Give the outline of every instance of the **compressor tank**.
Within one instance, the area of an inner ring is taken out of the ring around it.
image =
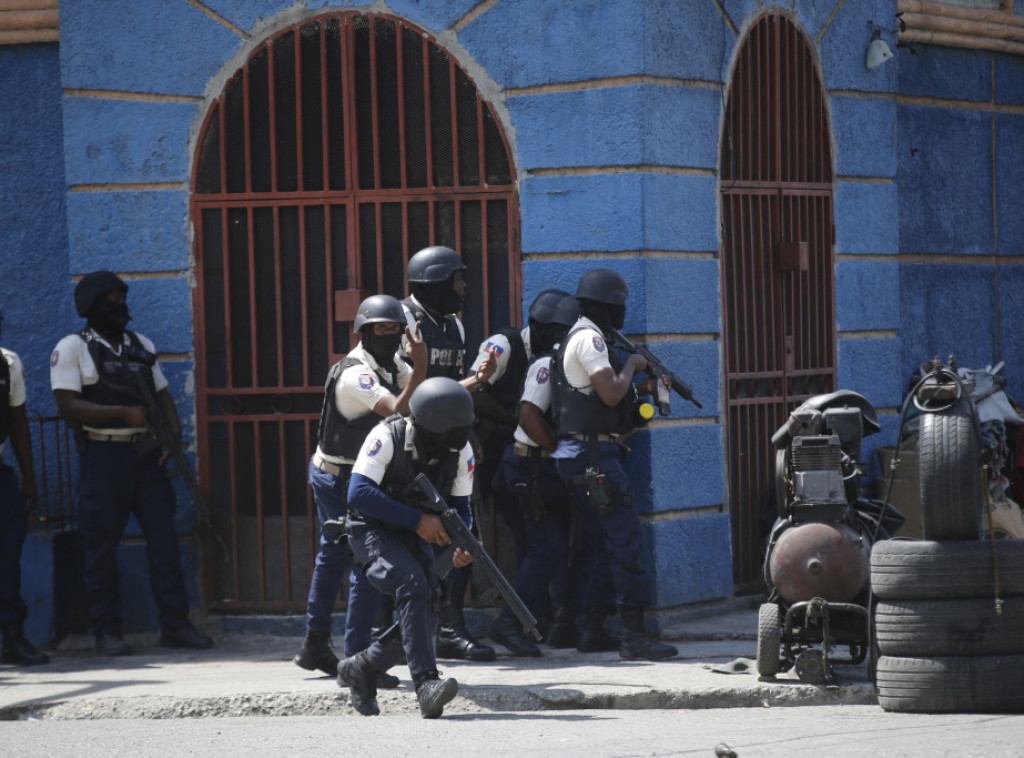
[[[849,526],[837,523],[807,522],[792,527],[784,531],[777,541],[769,558],[770,578],[783,599],[790,604],[819,597],[829,602],[850,602],[867,586],[870,569],[870,541]]]

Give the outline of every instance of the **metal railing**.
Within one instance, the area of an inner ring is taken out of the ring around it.
[[[33,459],[39,500],[30,518],[30,530],[52,532],[63,531],[73,526],[75,522],[74,504],[75,494],[71,464],[73,452],[73,438],[71,429],[61,417],[45,417],[30,408],[27,412],[33,452]]]

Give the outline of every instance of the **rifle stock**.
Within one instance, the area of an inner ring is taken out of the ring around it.
[[[458,548],[471,555],[500,593],[525,630],[529,632],[539,641],[543,636],[538,629],[536,619],[480,543],[466,526],[457,511],[449,506],[425,474],[419,473],[411,485],[425,495],[426,501],[419,503],[425,511],[440,517],[446,531],[453,541],[451,546],[437,558],[430,571],[442,577],[451,569],[454,549]]]
[[[686,400],[692,403],[699,408],[703,407],[701,403],[695,399],[692,388],[658,359],[643,345],[636,345],[616,330],[612,329],[613,345],[627,352],[638,354],[644,358],[650,364],[651,370],[655,377],[667,376],[674,391]],[[667,399],[659,400],[659,411],[662,416],[671,413]]]

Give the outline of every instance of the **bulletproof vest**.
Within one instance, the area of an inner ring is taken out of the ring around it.
[[[573,328],[562,342],[551,363],[552,399],[554,426],[559,437],[575,434],[625,434],[633,429],[634,409],[638,399],[635,389],[630,389],[615,407],[606,405],[595,391],[588,395],[572,387],[565,375],[564,368],[565,353],[571,337],[580,330],[591,327],[580,325]],[[622,362],[618,355],[610,347],[606,347],[612,368],[617,373],[621,370]]]
[[[10,367],[5,357],[0,353],[0,445],[5,442],[9,434],[9,402],[11,391]]]
[[[425,473],[438,491],[445,499],[449,499],[458,467],[459,451],[448,451],[439,460],[425,463],[420,457],[420,446],[414,441],[413,450],[405,450],[406,429],[410,421],[407,416],[395,415],[388,418],[385,423],[391,435],[394,454],[380,485],[382,490],[395,499],[413,506],[417,505],[414,499],[410,499],[407,489],[419,473]]]
[[[401,302],[409,309],[415,320],[421,323],[421,336],[427,347],[428,356],[427,379],[439,376],[451,378],[457,381],[463,378],[465,354],[465,344],[459,330],[457,317],[453,314],[446,315],[441,324],[436,324],[431,315],[410,297]]]
[[[529,365],[525,344],[520,330],[512,328],[502,329],[496,333],[506,337],[510,345],[510,352],[504,373],[500,379],[492,384],[487,390],[502,407],[510,411],[516,407],[521,391],[524,378]]]
[[[351,366],[361,366],[387,389],[397,396],[400,392],[396,380],[391,383],[381,380],[380,375],[373,371],[362,361],[356,357],[347,357],[334,365],[330,371],[326,380],[321,418],[318,429],[318,444],[325,454],[332,456],[354,460],[357,456],[368,432],[381,420],[372,410],[351,420],[347,418],[338,410],[334,401],[336,384],[342,373]]]
[[[84,400],[101,405],[145,405],[143,394],[134,382],[133,375],[138,373],[146,383],[151,394],[155,396],[156,391],[151,366],[141,358],[152,355],[145,350],[135,333],[128,331],[129,345],[122,345],[120,355],[96,339],[90,330],[86,329],[78,334],[87,343],[88,349],[99,375],[99,381],[93,385],[83,386],[81,394]],[[104,428],[125,428],[125,423],[121,420],[104,422]]]

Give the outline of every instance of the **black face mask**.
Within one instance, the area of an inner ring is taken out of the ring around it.
[[[453,278],[449,278],[443,282],[416,285],[415,292],[416,296],[424,306],[441,314],[446,315],[458,313],[463,308],[463,298],[455,290]]]
[[[437,457],[447,452],[460,450],[468,443],[470,430],[470,426],[457,427],[435,434],[417,426],[418,437],[423,440],[427,457]]]
[[[531,352],[536,356],[543,355],[552,351],[555,345],[560,342],[567,330],[566,326],[554,324],[534,324],[530,326],[530,342]]]
[[[626,309],[625,305],[613,305],[591,301],[587,301],[581,309],[583,315],[591,320],[603,331],[607,332],[611,328],[617,330],[623,329]]]
[[[88,315],[88,323],[94,327],[99,333],[120,338],[123,334],[125,328],[131,319],[127,304],[114,302],[101,297],[92,308]]]
[[[363,330],[362,342],[364,348],[381,367],[392,371],[396,370],[395,361],[395,354],[401,345],[402,333],[382,335],[375,334],[371,328]]]

